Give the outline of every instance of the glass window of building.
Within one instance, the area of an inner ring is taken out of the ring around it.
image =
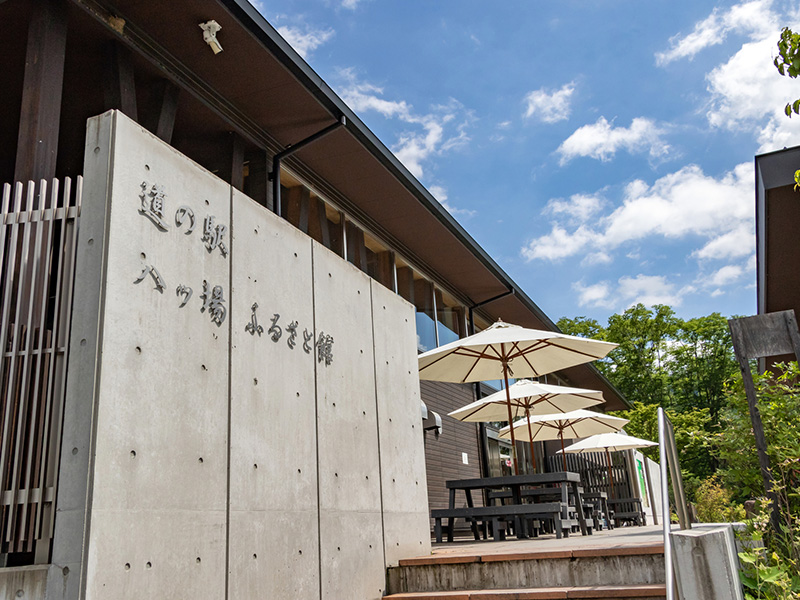
[[[436,287],[435,292],[435,300],[437,316],[438,341],[440,346],[454,341],[466,336],[466,328],[465,309],[454,297],[440,289]]]
[[[485,319],[476,312],[473,312],[473,318],[475,330],[474,333],[487,329],[491,324],[487,319]],[[474,332],[468,332],[471,334]]]
[[[431,282],[418,273],[400,257],[396,257],[397,285],[397,293],[416,306],[416,322],[418,351],[423,352],[433,349],[437,346],[436,337],[436,326],[434,318],[434,301],[433,286]]]

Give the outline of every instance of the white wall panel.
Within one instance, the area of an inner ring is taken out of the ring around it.
[[[430,540],[424,447],[420,407],[421,403],[417,361],[414,307],[376,281],[371,281],[378,424],[380,444],[381,478],[386,559],[387,565],[397,565],[400,558],[430,553]]]
[[[315,242],[313,247],[315,319],[317,334],[333,335],[333,360],[329,366],[317,359],[317,407],[319,456],[321,581],[323,598],[380,598],[383,585],[383,552],[374,551],[383,547],[373,349],[369,277]]]
[[[313,296],[311,286],[311,239],[239,192],[234,192],[233,213],[233,279],[231,387],[230,528],[231,559],[229,589],[231,598],[265,597],[269,598],[319,598],[316,422]],[[258,305],[255,313],[259,331],[252,320],[254,303]],[[289,327],[296,323],[294,338]]]
[[[229,257],[203,249],[203,218],[212,214],[224,227],[230,225],[229,187],[126,118],[116,113],[108,219],[106,228],[107,264],[101,331],[102,369],[97,397],[87,585],[87,598],[141,598],[143,589],[164,590],[175,584],[175,574],[201,560],[186,588],[197,592],[183,597],[218,598],[224,593],[225,529],[226,514],[228,369],[228,320],[218,326],[201,310],[203,282],[221,286],[229,310]],[[168,230],[164,232],[140,212],[143,181],[147,193],[154,185],[163,186],[163,214]],[[175,213],[182,204],[192,208],[197,224],[190,236],[176,227]],[[148,274],[140,283],[134,283],[145,268],[155,266],[163,281],[163,290],[156,289],[156,278]],[[136,583],[109,591],[112,574],[124,575]],[[175,290],[179,284],[190,286],[194,292],[184,308]],[[142,562],[150,554],[158,555],[146,571]]]

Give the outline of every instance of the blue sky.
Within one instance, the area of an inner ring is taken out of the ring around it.
[[[472,0],[263,0],[254,4],[307,61],[550,317],[587,315],[602,321],[636,302],[670,304],[685,318],[716,312],[726,315],[755,313],[754,196],[753,155],[800,143],[800,117],[790,120],[781,113],[786,102],[800,96],[800,82],[781,78],[771,64],[781,26],[800,23],[797,3],[754,0],[739,3],[673,0],[536,1],[479,2]]]

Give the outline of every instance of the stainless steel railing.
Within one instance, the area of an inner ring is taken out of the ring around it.
[[[664,538],[665,572],[667,600],[675,600],[675,583],[671,552],[671,540],[670,536],[671,520],[668,471],[671,479],[676,511],[681,529],[690,529],[691,525],[687,503],[684,491],[679,461],[672,424],[663,408],[658,407],[658,418],[661,488],[663,532]]]

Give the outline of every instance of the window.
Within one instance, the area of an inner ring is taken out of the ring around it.
[[[433,349],[437,346],[433,304],[434,300],[432,283],[416,272],[404,261],[397,256],[397,274],[398,294],[416,306],[416,322],[418,351],[423,352]]]
[[[440,346],[457,340],[466,336],[466,329],[465,310],[463,306],[458,303],[454,297],[438,288],[435,288],[435,300],[437,316],[438,341]]]

